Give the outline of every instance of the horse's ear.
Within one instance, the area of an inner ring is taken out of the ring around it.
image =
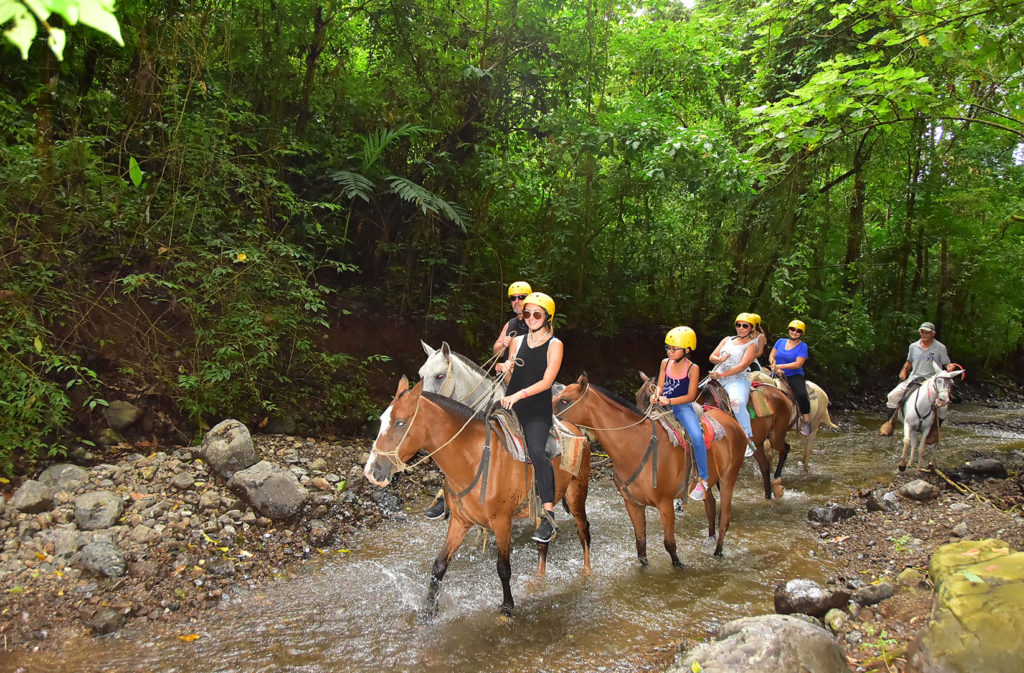
[[[403,375],[398,383],[397,389],[395,393],[396,397],[402,393],[409,388],[409,382],[407,376]]]
[[[421,380],[413,387],[412,392],[414,394],[422,394],[423,390],[424,384],[423,380]]]
[[[437,351],[433,348],[427,344],[421,339],[421,345],[424,351],[428,357],[433,355]]]
[[[649,378],[642,370],[638,370],[638,374],[641,381],[645,383],[646,383]]]
[[[442,343],[441,350],[442,354],[446,357],[450,358],[451,354],[451,351],[448,343],[446,341]]]
[[[588,376],[584,371],[579,377],[577,382],[583,389],[589,385],[589,380]]]

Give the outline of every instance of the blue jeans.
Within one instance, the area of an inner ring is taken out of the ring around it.
[[[752,438],[752,433],[750,415],[748,411],[747,406],[751,388],[749,380],[745,378],[734,377],[730,377],[721,381],[729,396],[734,415],[746,434],[748,438]]]
[[[692,444],[699,474],[703,480],[708,481],[707,453],[703,435],[696,413],[691,403],[678,404],[671,407],[673,414],[684,428],[689,436]]]

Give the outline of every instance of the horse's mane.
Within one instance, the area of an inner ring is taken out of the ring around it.
[[[644,412],[638,408],[635,404],[627,401],[622,396],[603,387],[591,383],[590,386],[602,394],[618,404],[643,417]]]
[[[465,419],[474,418],[480,420],[486,420],[486,415],[485,411],[474,411],[471,407],[453,399],[437,393],[423,391],[422,396],[448,411]]]
[[[450,350],[450,355],[457,359],[462,363],[478,374],[482,377],[487,376],[487,371],[469,358],[459,353]]]

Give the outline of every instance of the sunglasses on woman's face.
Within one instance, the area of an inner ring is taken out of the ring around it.
[[[546,312],[539,310],[535,311],[529,312],[524,312],[524,318],[532,318],[538,320],[543,320],[546,316]]]
[[[789,330],[791,332],[796,332],[797,334],[801,334],[804,332],[803,331],[797,328],[790,327]]]
[[[748,329],[749,329],[753,326],[750,324],[737,322],[736,324],[735,322],[735,327],[739,328]]]
[[[676,347],[668,345],[665,345],[665,350],[668,352],[672,352],[682,350],[682,348],[680,347]]]
[[[509,297],[510,301],[523,301],[526,297],[528,295],[522,294],[524,295],[510,295]]]

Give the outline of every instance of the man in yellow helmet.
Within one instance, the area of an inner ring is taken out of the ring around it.
[[[499,355],[504,352],[515,337],[524,335],[529,331],[523,316],[523,300],[533,292],[530,284],[524,281],[515,281],[508,287],[508,295],[514,315],[506,322],[492,348],[494,354]]]

